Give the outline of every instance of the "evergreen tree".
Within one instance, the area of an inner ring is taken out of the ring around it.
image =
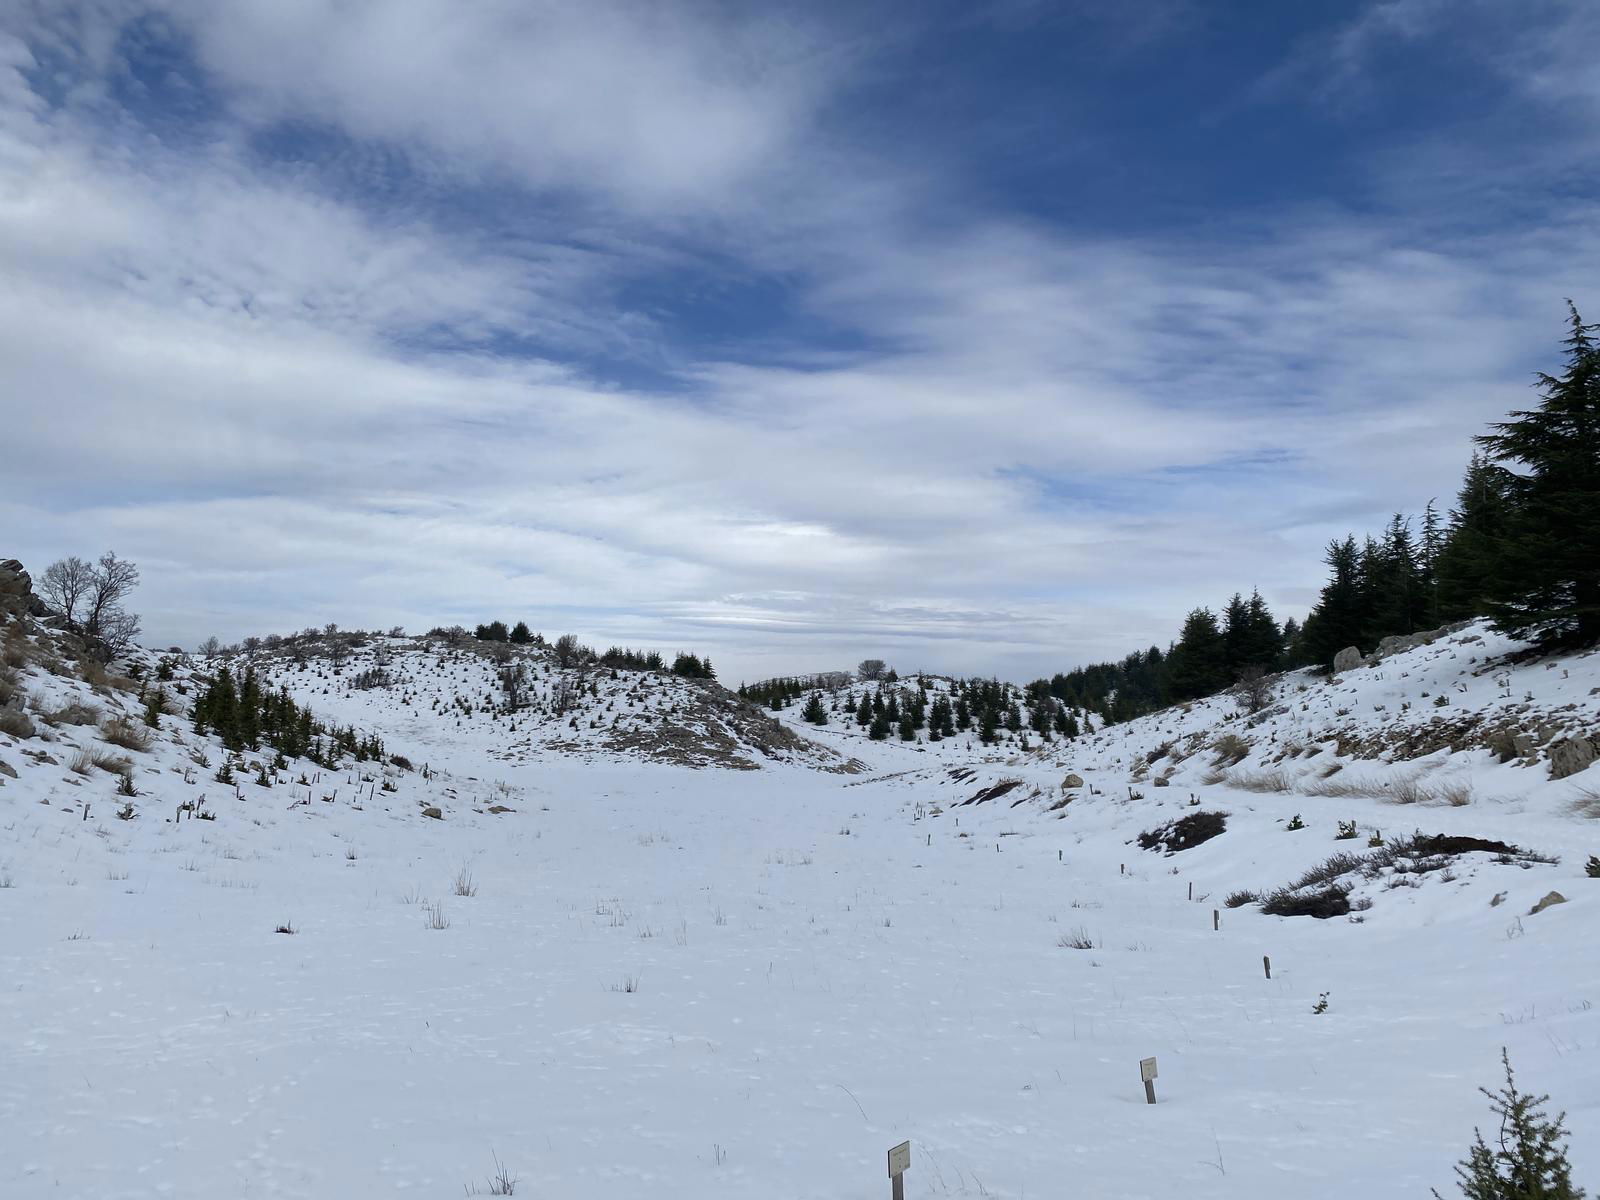
[[[880,711],[873,715],[869,729],[869,739],[876,741],[886,740],[889,735],[891,726],[885,714]]]
[[[1439,619],[1446,622],[1486,615],[1492,595],[1499,590],[1502,546],[1511,522],[1510,473],[1476,451],[1469,462],[1435,566]]]
[[[870,725],[875,715],[870,695],[864,692],[856,715],[857,723],[864,727]]]
[[[814,725],[821,726],[828,724],[828,715],[820,692],[813,692],[805,707],[802,711],[802,719]]]
[[[1497,630],[1519,637],[1530,637],[1544,647],[1600,643],[1600,345],[1595,341],[1600,326],[1585,324],[1571,302],[1566,370],[1559,376],[1539,374],[1542,399],[1537,409],[1514,412],[1478,440],[1498,463],[1517,463],[1527,473],[1510,475],[1513,512],[1507,537],[1501,541],[1496,586],[1487,610]]]
[[[1465,1200],[1583,1200],[1584,1190],[1573,1186],[1566,1148],[1565,1113],[1551,1119],[1542,1113],[1549,1096],[1536,1096],[1518,1091],[1506,1051],[1501,1051],[1506,1078],[1505,1087],[1495,1092],[1481,1089],[1499,1120],[1500,1130],[1494,1147],[1485,1142],[1480,1131],[1475,1131],[1475,1140],[1465,1160],[1455,1169]]]
[[[514,644],[525,645],[532,642],[532,634],[526,622],[518,621],[512,628],[509,635],[509,641]]]
[[[1220,690],[1228,684],[1224,639],[1214,613],[1205,608],[1197,608],[1188,615],[1178,642],[1167,657],[1167,678],[1172,697],[1181,701],[1208,695]],[[1106,714],[1110,719],[1114,714],[1108,710]]]
[[[1332,540],[1327,547],[1325,559],[1330,571],[1330,578],[1300,631],[1301,658],[1305,663],[1327,669],[1340,649],[1358,644],[1363,632],[1364,619],[1362,589],[1361,553],[1357,548],[1354,536],[1342,540]]]

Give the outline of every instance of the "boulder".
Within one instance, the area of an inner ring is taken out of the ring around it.
[[[1334,673],[1342,673],[1363,666],[1365,661],[1358,647],[1350,646],[1340,651],[1335,655],[1332,666]]]
[[[0,560],[0,617],[20,616],[29,614],[34,604],[31,577],[18,559]]]
[[[1156,777],[1152,782],[1153,786],[1158,787],[1166,787],[1170,786],[1168,778],[1164,777]]]
[[[1530,915],[1535,915],[1554,905],[1567,902],[1565,897],[1557,891],[1550,891],[1530,909]]]
[[[0,775],[14,779],[18,778],[17,771],[2,759],[0,759]]]
[[[1085,785],[1082,777],[1075,773],[1069,773],[1063,780],[1061,786],[1063,790],[1068,790],[1081,788]]]
[[[1550,777],[1554,780],[1562,779],[1586,769],[1600,756],[1594,741],[1588,738],[1572,736],[1561,739],[1550,746],[1548,752],[1550,763]]]
[[[437,820],[443,820],[441,808],[434,806],[429,806],[422,809],[422,816]]]
[[[1539,745],[1538,739],[1530,734],[1520,732],[1512,735],[1512,746],[1516,756],[1527,758],[1536,753]]]

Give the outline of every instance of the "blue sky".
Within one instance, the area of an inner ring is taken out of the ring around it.
[[[913,667],[1025,677],[1170,638],[1186,608],[1258,586],[1281,613],[1300,615],[1319,582],[1322,542],[1453,493],[1473,432],[1527,398],[1531,371],[1554,362],[1567,295],[1594,309],[1600,9],[1574,0],[1336,3],[683,4],[284,0],[20,0],[0,10],[0,410],[6,432],[0,551],[34,565],[111,546],[145,565],[138,603],[153,641],[184,644],[324,624],[415,627],[521,616],[548,633],[708,652],[730,678],[841,666],[869,654]]]

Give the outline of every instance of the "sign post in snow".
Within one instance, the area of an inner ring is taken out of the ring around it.
[[[1157,1061],[1155,1057],[1151,1057],[1140,1060],[1140,1074],[1144,1087],[1147,1104],[1156,1104],[1154,1085],[1154,1081],[1157,1077]]]
[[[904,1200],[903,1174],[910,1166],[910,1144],[909,1139],[892,1148],[887,1152],[888,1172],[892,1182],[892,1200]]]

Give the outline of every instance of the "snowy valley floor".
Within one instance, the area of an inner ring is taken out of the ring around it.
[[[725,773],[658,766],[497,764],[493,780],[459,785],[515,810],[492,816],[466,800],[442,822],[347,801],[290,808],[284,789],[220,800],[215,822],[77,817],[0,792],[0,1049],[0,1195],[10,1198],[460,1196],[503,1164],[527,1197],[880,1197],[886,1148],[912,1140],[908,1196],[1264,1197],[1452,1194],[1451,1168],[1489,1112],[1476,1087],[1495,1084],[1503,1044],[1525,1083],[1568,1111],[1579,1183],[1600,1181],[1600,881],[1582,877],[1595,822],[1204,790],[1204,807],[1234,813],[1227,835],[1167,859],[1126,841],[1184,810],[1187,792],[1119,804],[1123,778],[1072,802],[1064,818],[1006,800],[926,814],[969,793],[942,772],[851,779],[787,768]],[[1450,879],[1378,893],[1364,921],[1269,918],[1250,908],[1211,913],[1233,888],[1276,886],[1336,850],[1334,821],[1352,817],[1371,827],[1499,835],[1563,857],[1560,865],[1523,868],[1472,855]],[[1144,1105],[1137,1062],[1159,1057],[1158,1105]],[[1573,901],[1530,917],[1530,906],[1553,887]],[[448,929],[428,928],[423,901],[439,901]],[[477,894],[451,894],[464,866]],[[1310,828],[1284,830],[1291,807]]]

